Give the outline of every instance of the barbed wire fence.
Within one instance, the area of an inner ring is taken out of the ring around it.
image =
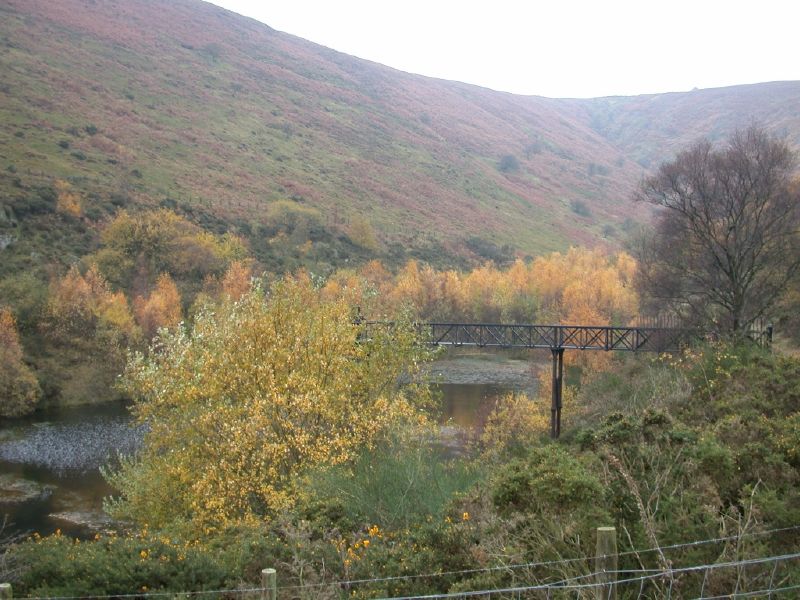
[[[576,600],[715,600],[725,598],[800,598],[800,551],[792,551],[782,554],[740,557],[734,559],[678,566],[673,564],[681,558],[670,556],[668,568],[598,568],[609,556],[597,555],[460,570],[324,582],[306,585],[278,585],[276,569],[263,569],[261,586],[214,590],[133,592],[128,594],[76,596],[33,596],[30,600],[93,600],[147,598],[177,598],[263,600],[290,600],[318,598],[371,598],[379,600],[511,599]],[[650,554],[664,556],[678,551],[706,546],[735,543],[737,547],[742,540],[790,535],[793,550],[800,550],[800,525],[789,527],[693,541],[665,546],[619,552],[614,555],[614,560],[634,557],[642,565],[642,557]],[[422,582],[435,582],[444,578],[458,582],[450,587],[468,586],[472,588],[445,592],[411,593],[393,593],[392,589],[420,589]],[[471,577],[493,575],[510,576],[510,583],[480,586]],[[9,584],[0,584],[0,600],[12,600],[12,590]],[[566,577],[553,575],[567,571],[566,566],[581,573]]]

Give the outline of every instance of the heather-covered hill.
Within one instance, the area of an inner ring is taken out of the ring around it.
[[[572,117],[568,106],[407,74],[323,48],[204,3],[189,0],[92,3],[76,0],[55,3],[13,0],[1,8],[3,100],[0,110],[0,157],[5,165],[2,191],[12,194],[62,177],[106,207],[108,199],[154,205],[169,199],[207,211],[228,222],[259,220],[271,202],[286,199],[321,210],[325,228],[348,234],[354,221],[365,221],[375,229],[382,248],[433,246],[446,253],[479,258],[465,244],[480,251],[484,240],[529,254],[599,240],[632,214],[642,216],[626,199],[641,170],[586,124]]]
[[[714,141],[722,141],[734,131],[756,123],[763,125],[779,136],[785,136],[792,145],[800,148],[800,82],[785,81],[759,84],[697,90],[686,93],[674,93],[625,97],[614,97],[572,101],[573,107],[587,111],[582,118],[588,119],[592,128],[617,147],[628,157],[647,167],[653,167],[701,137],[707,137]]]
[[[797,140],[800,84],[788,83],[637,97],[565,100],[517,96],[468,85],[408,74],[324,48],[198,0],[142,0],[95,2],[88,0],[7,0],[0,8],[0,224],[8,270],[71,262],[96,246],[97,232],[118,209],[166,206],[215,231],[234,230],[248,239],[256,256],[270,269],[281,270],[301,264],[331,266],[376,255],[395,265],[412,256],[442,265],[532,255],[577,244],[619,246],[631,224],[648,218],[649,208],[630,201],[631,191],[647,169],[700,135],[720,136],[756,120]],[[74,196],[72,223],[50,216],[65,185]]]

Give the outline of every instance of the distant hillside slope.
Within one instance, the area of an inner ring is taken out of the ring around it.
[[[275,218],[282,199],[316,212],[329,237],[347,239],[381,256],[455,257],[479,262],[504,245],[523,255],[564,248],[572,244],[619,244],[625,228],[648,217],[649,209],[629,199],[645,168],[685,142],[705,133],[721,135],[756,118],[797,138],[800,84],[782,84],[780,95],[757,86],[655,96],[578,101],[515,96],[468,85],[408,74],[330,50],[197,0],[4,0],[0,14],[0,197],[17,200],[61,178],[84,198],[84,217],[94,228],[121,206],[175,206],[248,233],[258,230],[250,226]]]
[[[734,130],[755,123],[769,128],[775,135],[784,136],[794,146],[800,148],[800,82],[790,81],[697,90],[686,93],[675,93],[629,97],[616,97],[569,101],[576,110],[587,110],[582,118],[588,121],[591,127],[632,159],[647,167],[655,166],[700,137],[706,136],[715,141],[724,140]]]

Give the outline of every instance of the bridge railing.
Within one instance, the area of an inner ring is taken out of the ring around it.
[[[447,346],[461,346],[563,350],[594,350],[640,352],[678,352],[691,344],[715,337],[704,330],[693,328],[637,326],[597,326],[440,322],[415,324],[420,335],[432,345]],[[770,346],[772,334],[771,326],[751,328],[747,336],[761,346]],[[368,337],[370,328],[392,326],[392,322],[366,321],[362,324]]]
[[[508,348],[550,349],[552,354],[551,436],[556,439],[560,434],[565,350],[593,350],[639,352],[678,352],[689,345],[710,337],[708,333],[695,329],[671,327],[551,325],[521,324],[453,323],[419,323],[415,325],[420,335],[430,344],[440,346],[462,346]],[[748,331],[748,336],[760,345],[768,346],[772,339],[772,327],[768,326]],[[357,321],[363,327],[362,335],[368,338],[372,337],[374,328],[390,328],[395,325],[391,322]]]
[[[426,323],[418,326],[433,345],[515,348],[565,349],[583,350],[675,352],[702,338],[702,332],[692,329],[637,327],[590,326],[565,325]]]

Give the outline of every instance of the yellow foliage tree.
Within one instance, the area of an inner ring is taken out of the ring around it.
[[[89,336],[97,334],[114,342],[118,350],[139,338],[139,331],[134,321],[126,297],[120,292],[112,292],[108,283],[99,271],[96,265],[92,265],[86,273],[82,275],[77,266],[73,266],[64,277],[56,280],[51,284],[49,297],[46,309],[46,320],[50,333],[65,340],[76,335]]]
[[[134,319],[126,296],[121,292],[109,292],[102,297],[96,313],[98,319],[96,332],[98,337],[103,338],[121,350],[127,348],[128,345],[136,343],[140,339],[141,331]]]
[[[145,272],[147,281],[152,281],[156,274],[167,272],[174,277],[201,280],[208,275],[221,276],[232,261],[245,259],[247,253],[243,240],[232,234],[217,236],[208,232],[172,211],[162,209],[155,211],[132,214],[122,210],[102,233],[103,246],[93,257],[103,274],[116,285],[129,290],[132,286],[132,280],[136,272]]]
[[[549,432],[549,405],[541,400],[533,399],[522,393],[511,393],[499,399],[495,407],[490,414],[480,438],[482,453],[486,459],[495,460],[512,455],[523,453],[525,449],[534,445]]]
[[[41,390],[33,373],[23,361],[23,355],[14,318],[9,309],[0,307],[0,417],[13,417],[25,415],[33,411],[41,395]]]
[[[415,407],[427,398],[423,388],[396,388],[400,373],[413,373],[425,350],[416,342],[412,326],[372,331],[368,339],[359,339],[359,327],[353,323],[350,302],[325,300],[306,276],[278,281],[266,292],[256,288],[236,303],[223,303],[215,311],[198,314],[192,329],[161,333],[157,352],[133,357],[123,382],[136,401],[134,412],[140,422],[150,425],[142,452],[108,479],[122,492],[121,499],[108,505],[114,515],[145,521],[156,526],[187,521],[210,532],[230,524],[266,519],[293,503],[297,478],[312,467],[340,464],[369,447],[401,422],[415,422],[422,417]]]
[[[482,453],[485,458],[491,460],[501,459],[510,455],[521,455],[550,435],[551,421],[551,398],[552,382],[550,369],[546,368],[541,370],[537,376],[539,382],[537,397],[533,399],[522,393],[511,393],[499,399],[496,406],[490,414],[480,440]],[[564,386],[562,393],[562,413],[565,420],[583,414],[584,410],[578,405],[576,387]]]
[[[371,223],[363,217],[360,216],[353,218],[349,228],[349,237],[354,243],[363,248],[374,252],[379,249],[378,241]]]
[[[566,254],[556,253],[535,259],[531,269],[535,292],[539,295],[543,309],[564,324],[609,324],[626,325],[638,313],[638,297],[631,282],[635,268],[635,260],[624,252],[611,258],[599,249],[593,250],[573,247]],[[579,319],[597,319],[594,323],[567,321],[571,318]]]
[[[77,266],[73,266],[65,276],[51,283],[46,312],[52,327],[59,333],[70,331],[76,331],[86,327],[93,315],[94,303],[93,293],[89,283],[85,280]]]
[[[623,252],[612,258],[598,249],[572,248],[566,254],[556,253],[535,259],[531,269],[536,292],[539,296],[543,312],[548,318],[566,325],[627,325],[636,316],[638,309],[638,297],[631,282],[636,266],[632,257]],[[593,371],[606,369],[611,361],[611,354],[596,352],[572,353],[565,354],[567,364],[579,364]]]
[[[82,213],[81,199],[79,194],[73,190],[70,184],[66,180],[57,179],[54,184],[57,196],[56,208],[57,212],[64,214],[68,214],[75,217],[79,217]]]
[[[619,325],[628,324],[638,311],[638,299],[632,284],[637,262],[624,251],[615,256],[609,256],[599,250],[573,248],[564,254],[558,252],[538,258],[529,265],[519,259],[503,271],[489,262],[466,273],[439,271],[411,259],[393,279],[378,261],[372,261],[358,272],[372,284],[376,292],[374,307],[378,312],[390,312],[402,306],[411,306],[422,320],[459,320],[493,322],[586,324],[597,325],[612,324]],[[333,276],[340,284],[342,278]]]
[[[391,295],[391,301],[394,306],[412,306],[419,312],[423,303],[422,285],[418,261],[410,260],[406,264],[398,273],[395,279]]]

